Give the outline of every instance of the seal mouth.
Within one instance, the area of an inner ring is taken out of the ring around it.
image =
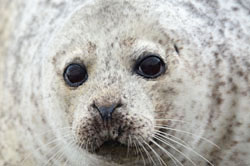
[[[108,161],[112,161],[116,163],[125,163],[130,162],[136,159],[137,156],[133,147],[128,147],[128,145],[124,144],[123,144],[117,140],[113,140],[112,139],[105,141],[102,145],[95,150],[95,154],[103,158]]]
[[[100,144],[99,144],[94,151],[94,152],[98,154],[107,153],[111,153],[118,150],[118,149],[120,150],[127,149],[127,145],[124,144],[119,141],[119,139],[120,139],[122,135],[122,131],[121,126],[116,130],[113,130],[113,134],[111,134],[111,131],[109,127],[106,134],[107,135],[103,136],[107,138],[101,139],[104,141]],[[115,134],[116,132],[117,134],[117,135]]]
[[[118,151],[123,150],[128,148],[127,145],[125,145],[116,140],[110,140],[112,139],[105,141],[102,145],[95,150],[96,153],[99,154],[104,154],[102,153],[106,154],[108,151],[108,153],[112,153]]]

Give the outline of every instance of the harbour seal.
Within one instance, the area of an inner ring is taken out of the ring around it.
[[[0,4],[1,8],[0,37],[1,41],[0,52],[1,63],[0,68],[0,132],[0,165],[67,165],[76,166],[161,165],[220,165],[235,165],[246,166],[250,164],[250,32],[250,1],[216,0],[210,1],[158,0],[154,1],[142,0],[85,0],[40,0],[14,1],[2,0]]]

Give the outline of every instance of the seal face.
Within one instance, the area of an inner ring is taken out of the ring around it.
[[[20,24],[10,40],[14,45],[3,59],[0,69],[1,79],[0,90],[3,89],[1,96],[0,127],[2,140],[7,140],[1,144],[0,159],[6,165],[51,165],[94,166],[167,165],[249,165],[250,147],[249,139],[250,97],[250,58],[250,33],[246,30],[250,23],[246,13],[245,2],[229,2],[225,5],[223,1],[203,2],[165,1],[107,0],[73,1],[45,1],[34,1],[16,2],[20,9]],[[28,14],[32,5],[32,14]]]

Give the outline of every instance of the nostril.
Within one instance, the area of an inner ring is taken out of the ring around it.
[[[122,107],[122,103],[120,102],[119,102],[116,107],[117,108]]]
[[[90,106],[96,109],[98,109],[98,108],[95,103],[95,102]]]
[[[112,119],[112,114],[116,109],[117,108],[121,107],[123,105],[120,103],[121,102],[117,103],[107,106],[99,106],[94,103],[93,102],[92,107],[96,109],[100,114],[100,115],[104,121],[105,120]]]

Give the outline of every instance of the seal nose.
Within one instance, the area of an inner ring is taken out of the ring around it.
[[[113,104],[109,106],[97,106],[94,102],[93,107],[97,109],[100,114],[100,116],[101,116],[103,120],[107,120],[112,119],[112,114],[115,110],[117,108],[122,106],[122,104],[120,103]]]

